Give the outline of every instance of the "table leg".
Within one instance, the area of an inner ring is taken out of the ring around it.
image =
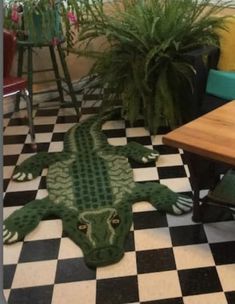
[[[216,163],[208,159],[202,157],[198,155],[185,151],[184,153],[187,164],[189,168],[190,176],[190,181],[193,192],[194,193],[193,198],[193,215],[192,217],[193,221],[198,222],[202,221],[201,207],[202,203],[200,196],[200,191],[203,189],[212,189],[217,182],[219,178],[219,174],[216,169]]]

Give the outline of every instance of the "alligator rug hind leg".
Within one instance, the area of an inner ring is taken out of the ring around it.
[[[63,152],[57,153],[39,153],[24,161],[14,172],[13,179],[20,182],[30,180],[40,175],[42,169],[48,167],[47,184],[48,196],[41,200],[36,200],[29,203],[9,216],[4,222],[4,243],[9,244],[21,240],[38,225],[41,220],[52,214],[62,219],[63,229],[67,234],[83,250],[85,261],[89,267],[102,266],[117,262],[121,259],[124,253],[124,242],[132,223],[132,204],[139,201],[148,201],[158,210],[178,215],[190,211],[192,207],[192,199],[175,193],[165,186],[154,182],[149,182],[142,184],[135,183],[133,179],[133,172],[128,162],[128,158],[144,163],[153,161],[158,158],[158,153],[134,142],[129,143],[125,146],[112,146],[108,144],[107,139],[101,131],[102,124],[113,117],[111,112],[102,116],[95,116],[71,128],[65,136]]]

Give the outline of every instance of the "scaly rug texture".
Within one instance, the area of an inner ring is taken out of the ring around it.
[[[177,194],[165,186],[154,182],[148,182],[140,184],[134,182],[132,170],[128,162],[128,158],[144,163],[155,161],[159,156],[157,151],[149,149],[135,142],[129,143],[125,146],[112,146],[108,144],[107,139],[101,130],[103,124],[106,120],[113,119],[116,111],[112,111],[101,116],[95,116],[73,127],[65,134],[63,152],[53,153],[40,152],[32,156],[17,167],[13,175],[14,180],[20,182],[31,180],[39,176],[43,168],[48,167],[47,184],[48,196],[41,200],[36,200],[28,203],[8,217],[4,222],[4,243],[9,244],[21,240],[38,225],[41,220],[51,215],[55,215],[62,219],[64,232],[82,249],[86,264],[91,267],[103,266],[119,261],[124,253],[124,242],[132,223],[132,204],[141,201],[149,201],[157,210],[178,215],[192,210],[192,200],[185,196]]]

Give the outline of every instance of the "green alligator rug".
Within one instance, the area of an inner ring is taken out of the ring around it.
[[[143,163],[155,161],[159,153],[134,142],[129,143],[125,146],[112,146],[108,144],[107,139],[101,131],[102,123],[114,117],[114,112],[109,112],[102,116],[95,116],[73,127],[66,133],[64,141],[64,151],[56,153],[41,152],[24,161],[14,172],[13,179],[20,182],[31,180],[40,175],[42,169],[48,167],[47,183],[48,197],[30,202],[20,209],[16,211],[4,221],[4,243],[9,244],[21,240],[38,225],[41,220],[53,214],[62,219],[64,232],[82,249],[86,264],[91,267],[102,266],[117,262],[123,257],[125,239],[130,229],[132,222],[132,204],[139,201],[148,201],[160,211],[178,215],[190,211],[192,207],[192,199],[175,193],[165,186],[155,182],[135,183],[133,179],[133,173],[127,158]]]

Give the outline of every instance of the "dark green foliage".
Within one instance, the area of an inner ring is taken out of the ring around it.
[[[83,20],[79,34],[79,49],[72,50],[82,56],[88,56],[95,59],[95,63],[90,73],[97,75],[98,84],[106,88],[103,104],[104,110],[121,102],[123,113],[132,123],[142,114],[145,120],[146,125],[152,132],[156,133],[160,124],[164,124],[173,128],[182,123],[182,114],[186,107],[191,107],[181,102],[184,88],[192,89],[191,78],[195,72],[193,68],[186,60],[184,54],[188,51],[202,46],[219,44],[215,29],[223,27],[224,18],[217,15],[222,9],[220,0],[213,6],[210,0],[131,0],[113,1],[104,7],[103,0],[82,0],[83,10]],[[104,49],[97,51],[91,50],[91,42],[101,37],[105,38]],[[231,2],[227,2],[224,6],[228,6]]]

